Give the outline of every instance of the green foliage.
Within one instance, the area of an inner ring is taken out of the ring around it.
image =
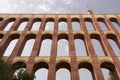
[[[109,74],[109,80],[115,80],[113,73],[110,71]]]
[[[18,72],[16,75],[14,74],[15,70],[14,70],[11,68],[11,65],[8,64],[4,62],[0,57],[0,80],[33,80],[34,79],[34,75],[31,75],[27,73],[25,70],[21,69]],[[14,74],[14,75],[13,74]]]

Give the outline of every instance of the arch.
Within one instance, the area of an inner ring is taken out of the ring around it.
[[[81,30],[80,23],[75,21],[73,21],[72,24],[73,31],[77,30]]]
[[[90,63],[86,62],[81,62],[78,66],[79,72],[80,80],[93,80],[94,75],[93,74],[93,67]]]
[[[84,36],[80,34],[76,34],[75,36],[74,34],[74,40],[76,53],[77,56],[87,56],[87,53],[85,44],[84,40]]]
[[[4,35],[2,34],[0,34],[0,41],[1,41]]]
[[[17,43],[18,41],[18,39],[13,39],[9,44],[6,50],[5,51],[3,56],[10,56]]]
[[[10,29],[14,23],[14,21],[11,22],[10,21],[4,29],[4,31],[8,31]]]
[[[103,62],[101,65],[101,69],[105,80],[109,80],[107,79],[111,78],[115,80],[118,80],[118,75],[116,71],[115,67],[112,63],[108,62]]]
[[[0,17],[0,22],[4,19]]]
[[[32,26],[31,31],[38,31],[40,29],[41,21],[37,21],[35,22],[34,22]]]
[[[13,64],[12,65],[12,69],[15,70],[19,69],[20,68],[26,68],[26,63],[22,62],[17,62]]]
[[[97,21],[100,26],[102,30],[108,30],[108,27],[107,27],[104,19],[102,18],[97,18]]]
[[[57,56],[69,56],[69,45],[67,40],[65,39],[59,39],[57,45]]]
[[[25,44],[23,49],[21,53],[21,56],[30,56],[34,45],[35,39],[28,39]]]
[[[95,30],[93,25],[92,22],[91,18],[86,18],[84,19],[87,30]]]
[[[67,21],[67,19],[65,18],[61,18],[59,19],[58,30],[60,31],[64,31],[68,30]]]
[[[49,68],[47,63],[43,62],[38,62],[40,63],[35,64],[33,68],[35,70],[33,71],[35,75],[35,80],[47,80],[48,74],[48,68]]]
[[[71,80],[71,75],[70,77],[71,74],[70,73],[71,69],[69,64],[65,62],[61,62],[57,64],[56,67],[56,80]]]
[[[27,24],[29,19],[27,18],[23,18],[22,17],[21,22],[17,30],[19,31],[23,31],[25,28]]]
[[[3,56],[9,56],[12,52],[15,47],[17,42],[19,38],[19,34],[11,34],[8,38],[5,44],[4,44],[6,48],[4,49],[6,49],[3,54]]]
[[[109,19],[115,28],[116,30],[120,30],[120,24],[118,24],[118,22],[117,18],[109,18]]]
[[[50,21],[46,23],[45,27],[45,31],[53,31],[54,27],[54,22]]]
[[[68,35],[66,34],[62,33],[58,35],[58,41],[60,39],[64,39],[68,40]]]
[[[103,52],[105,52],[103,47],[102,46],[99,35],[95,34],[92,34],[91,37],[91,41],[95,52],[97,56],[105,56],[105,53]]]
[[[51,50],[52,40],[50,39],[46,39],[42,40],[42,41],[39,54],[41,56],[50,56]]]

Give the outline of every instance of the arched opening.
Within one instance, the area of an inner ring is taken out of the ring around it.
[[[92,25],[92,20],[89,18],[85,18],[85,23],[87,30],[94,30],[93,23]]]
[[[21,54],[21,56],[30,56],[34,45],[35,39],[28,39],[30,40],[26,40],[28,41],[26,42]]]
[[[81,39],[75,39],[74,41],[75,45],[76,55],[79,56],[87,56],[87,53],[84,41]]]
[[[104,22],[100,21],[98,21],[98,23],[100,26],[102,30],[108,30],[108,29]]]
[[[120,30],[120,27],[117,22],[113,22],[112,20],[112,23],[116,30]]]
[[[54,27],[54,22],[50,21],[51,22],[47,22],[45,27],[45,31],[53,31]]]
[[[57,56],[69,56],[69,45],[67,40],[65,39],[60,39],[58,40],[57,49]]]
[[[110,18],[111,23],[112,23],[116,30],[120,30],[120,24],[118,24],[118,20],[115,18]]]
[[[80,80],[93,80],[91,72],[87,69],[86,68],[83,68],[79,69],[79,72]]]
[[[13,72],[13,76],[12,79],[15,80],[21,78],[22,74],[26,71],[26,67],[25,63],[21,62],[16,62],[18,63],[13,64],[12,68]]]
[[[37,22],[34,22],[32,27],[31,30],[32,31],[38,31],[40,28],[41,22],[39,21],[35,21]]]
[[[118,75],[113,64],[108,62],[103,62],[101,65],[101,69],[105,80],[118,80]]]
[[[99,56],[105,56],[104,51],[101,44],[99,40],[93,38],[92,40],[91,38],[91,41],[93,45],[94,50],[98,57]]]
[[[108,39],[108,41],[112,48],[116,56],[120,56],[120,50],[118,46],[114,40],[112,39]]]
[[[68,30],[67,23],[63,21],[61,22],[59,22],[59,26],[58,30],[61,31],[67,31]]]
[[[51,51],[51,47],[52,41],[51,39],[44,39],[42,42],[40,51],[39,55],[42,56],[50,56]]]
[[[4,53],[3,56],[10,56],[10,55],[15,47],[18,40],[19,39],[15,39],[11,41]]]
[[[8,31],[10,29],[14,23],[14,21],[11,22],[10,21],[4,29],[4,31]]]
[[[29,21],[25,21],[23,22],[19,25],[19,26],[17,30],[19,31],[23,31],[25,28],[28,22]]]
[[[81,63],[80,63],[78,67],[79,71],[79,79],[82,80],[93,80],[93,77],[95,77],[93,74],[93,68],[91,64],[87,62],[83,62]]]
[[[58,63],[56,66],[56,80],[71,80],[71,74],[70,71],[71,73],[70,65],[69,64],[65,62],[60,62],[62,63]]]
[[[81,30],[79,22],[73,21],[72,24],[73,31],[77,30]]]
[[[0,41],[1,41],[4,35],[2,34],[0,34]]]
[[[48,80],[48,64],[44,62],[40,62],[36,64],[35,64],[34,68],[34,72],[35,78],[34,80]]]

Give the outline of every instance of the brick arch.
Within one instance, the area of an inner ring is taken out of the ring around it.
[[[24,61],[18,61],[14,63],[12,63],[12,69],[15,70],[19,69],[20,68],[26,68],[26,62]]]
[[[70,72],[71,70],[71,68],[69,63],[65,61],[62,61],[56,64],[56,71],[61,68],[65,68],[69,70]]]
[[[69,40],[68,39],[68,34],[64,33],[60,33],[62,34],[58,34],[58,40],[63,39]]]
[[[36,22],[40,21],[41,23],[42,19],[40,18],[34,18],[33,21],[33,23]]]
[[[61,19],[60,17],[58,21],[61,22],[67,22],[67,19],[62,17]]]
[[[34,64],[33,69],[33,71],[31,72],[35,73],[38,69],[43,68],[49,69],[49,67],[48,63],[41,61],[39,62]]]
[[[96,21],[105,22],[105,19],[100,17],[96,19],[98,20]]]
[[[114,17],[110,17],[109,19],[110,21],[118,23],[118,19]]]
[[[4,36],[4,34],[0,34],[0,38],[1,40]]]
[[[76,34],[74,34],[74,39],[80,39],[84,40],[84,34],[78,33]]]
[[[4,18],[0,17],[0,21],[4,20],[2,19]]]
[[[46,23],[49,22],[54,22],[54,18],[46,18]]]
[[[91,72],[93,71],[93,67],[91,63],[86,61],[82,62],[81,61],[78,65],[78,69],[82,68],[86,68],[87,69]]]
[[[96,39],[100,41],[101,41],[100,35],[96,33],[91,33],[93,34],[90,34],[91,39]]]
[[[31,39],[35,39],[36,38],[36,34],[30,33],[25,35],[27,36],[25,37],[27,40]]]
[[[52,41],[52,34],[48,33],[44,34],[43,33],[41,38],[42,40],[47,39],[51,39]]]
[[[74,22],[79,22],[80,21],[79,18],[72,18],[71,21]]]
[[[87,17],[83,19],[85,20],[83,21],[87,21],[92,23],[92,19],[88,17]]]
[[[29,18],[21,18],[20,21],[20,23],[27,21],[29,21]]]

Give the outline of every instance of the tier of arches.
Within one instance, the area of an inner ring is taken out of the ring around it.
[[[35,56],[49,56],[51,55],[52,45],[53,41],[51,40],[53,39],[52,34],[50,34],[46,33],[48,34],[43,34],[41,37],[41,38],[37,44],[39,48],[36,52],[38,54]],[[27,34],[22,42],[20,41],[22,45],[19,45],[22,47],[19,47],[20,51],[18,55],[19,56],[31,56],[31,54],[33,50],[33,49],[36,45],[35,46],[36,40],[36,34],[34,34],[30,33],[32,34]],[[58,56],[69,56],[70,54],[69,55],[70,50],[69,48],[70,44],[69,41],[68,34],[65,34],[63,33],[58,35],[57,40],[55,43],[56,45],[57,53],[54,53]],[[85,46],[87,46],[87,43],[85,39],[85,35],[83,34],[77,33],[76,35],[75,33],[73,37],[74,41],[74,45],[71,45],[75,47],[75,51],[74,51],[76,54],[76,56],[89,56],[88,50],[86,49],[89,49]],[[103,42],[101,39],[101,36],[97,34],[90,34],[90,38],[92,45],[88,47],[93,47],[96,55],[99,56],[106,56],[108,55]],[[4,51],[3,56],[10,56],[15,47],[17,47],[18,41],[19,43],[20,34],[13,34],[9,36],[5,44],[5,48]],[[114,52],[114,53],[116,56],[120,56],[120,52],[119,54],[120,49],[119,42],[117,38],[114,34],[106,34],[106,38],[109,44]],[[3,39],[1,38],[5,36],[2,34],[0,34],[0,39],[1,37],[0,41],[1,40]]]
[[[3,19],[1,19],[1,25],[2,23],[1,30],[7,31],[12,28],[14,29],[12,30],[22,31],[26,29],[28,29],[30,31],[37,31],[41,29],[44,31],[53,31],[55,26],[59,26],[58,27],[58,31],[68,31],[68,28],[71,26],[68,26],[68,22],[69,22],[67,19],[68,18],[59,18],[57,22],[57,25],[55,23],[55,19],[53,18],[46,18],[44,21],[44,17],[43,19],[41,18],[32,18],[34,19],[28,18],[22,18],[18,20],[20,21],[18,23],[17,21],[18,19],[14,18],[9,18],[9,20],[8,18],[4,24],[2,24]],[[110,23],[109,24],[108,26],[108,24],[104,18],[96,18],[97,24],[98,26],[99,24],[100,29],[106,31],[107,30],[112,30],[113,28],[111,29],[111,27],[113,27],[117,30],[120,30],[120,24],[118,19],[116,18],[112,18],[112,17],[108,19]],[[79,30],[83,30],[83,27],[81,26],[81,22],[79,18],[73,18],[69,19],[71,20],[70,24],[71,22],[72,30],[74,31]],[[96,29],[96,28],[92,19],[93,18],[83,18],[83,19],[85,23],[87,31],[88,30],[100,30],[98,29]],[[31,23],[31,24],[29,23],[30,21]],[[110,24],[112,26],[109,26]],[[45,21],[45,23],[43,22]]]
[[[78,71],[76,72],[79,76],[79,80],[96,80],[95,77],[95,73],[93,69],[94,69],[93,65],[91,63],[87,62],[79,62],[78,65]],[[65,61],[61,61],[61,62],[56,63],[55,68],[55,74],[52,75],[55,75],[55,80],[62,80],[60,79],[65,80],[71,80],[71,68],[70,63],[69,63]],[[32,73],[33,75],[34,73],[35,79],[33,80],[37,80],[42,79],[46,80],[48,79],[49,67],[49,63],[41,61],[42,62],[35,63],[32,70],[33,70]],[[101,72],[104,78],[104,80],[109,80],[107,79],[111,77],[114,78],[116,80],[118,80],[118,74],[114,65],[112,62],[107,62],[105,61],[100,64]],[[25,71],[27,66],[26,63],[22,62],[17,62],[12,65],[14,66],[12,66],[15,71],[15,72],[21,69],[22,68],[23,70],[23,67]]]

